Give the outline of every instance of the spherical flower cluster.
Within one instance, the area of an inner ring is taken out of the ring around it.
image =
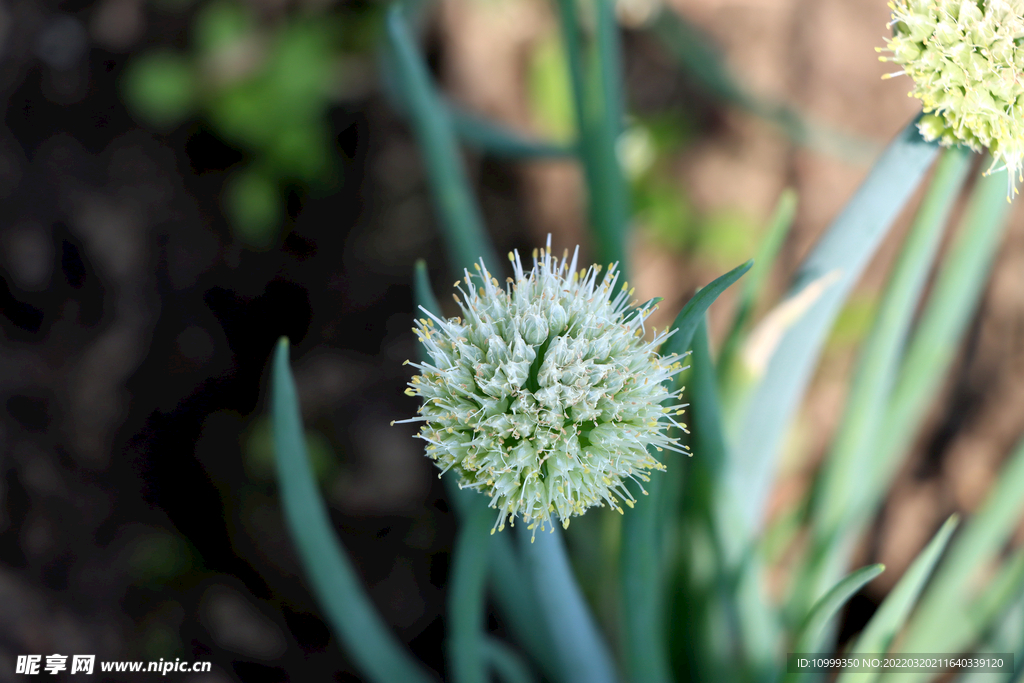
[[[645,321],[655,306],[631,306],[626,285],[613,294],[618,274],[613,264],[599,280],[600,266],[577,272],[577,257],[553,258],[549,247],[534,253],[534,267],[526,272],[517,253],[509,254],[516,275],[503,288],[481,264],[456,285],[463,297],[455,296],[463,317],[443,320],[425,311],[429,318],[419,320],[415,330],[431,361],[413,364],[421,373],[413,377],[407,392],[424,400],[414,421],[422,422],[418,437],[427,442],[427,453],[444,472],[455,470],[462,485],[490,496],[490,506],[499,510],[495,528],[503,530],[506,519],[520,515],[535,533],[556,515],[563,525],[592,506],[606,504],[622,513],[619,500],[632,507],[634,499],[625,485],[626,479],[649,481],[648,472],[665,468],[651,453],[666,449],[687,452],[667,431],[672,426],[686,429],[673,418],[684,407],[667,381],[682,369],[680,355],[659,356],[658,347],[670,334],[666,330],[645,341]]]
[[[913,96],[921,99],[925,113],[918,125],[925,140],[938,140],[945,146],[962,143],[977,151],[987,147],[1001,169],[1008,169],[1008,191],[1015,193],[1014,178],[1020,176],[1024,151],[1024,47],[1019,43],[1024,34],[1024,0],[897,0],[890,3],[893,14],[893,37],[887,40],[888,51],[893,53],[880,59],[901,65],[902,70],[886,76],[908,74],[914,81]]]

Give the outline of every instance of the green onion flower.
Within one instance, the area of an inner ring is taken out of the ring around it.
[[[1024,36],[1024,0],[897,0],[889,5],[893,12],[893,37],[887,40],[887,51],[893,53],[880,59],[901,65],[903,69],[885,76],[908,75],[914,80],[913,96],[922,100],[925,113],[917,126],[926,140],[938,140],[945,146],[962,143],[977,151],[986,147],[995,159],[992,170],[1008,170],[1008,195],[1017,193],[1013,178],[1021,176],[1024,153],[1024,48],[1019,44]]]
[[[406,393],[423,398],[418,417],[404,422],[423,422],[417,436],[427,442],[427,453],[444,472],[455,470],[462,486],[487,494],[499,514],[494,528],[503,530],[506,519],[520,514],[531,529],[542,528],[556,515],[563,525],[592,506],[606,504],[621,513],[620,500],[631,507],[634,500],[625,484],[626,480],[649,481],[648,472],[665,468],[649,451],[687,451],[667,430],[673,426],[686,429],[674,419],[686,405],[677,403],[681,389],[672,392],[668,380],[682,369],[680,355],[660,356],[657,348],[671,333],[663,331],[645,341],[645,321],[655,306],[635,306],[626,285],[612,295],[618,276],[614,263],[599,280],[600,265],[576,272],[578,248],[571,261],[553,257],[549,246],[535,255],[533,269],[524,271],[518,252],[509,254],[516,276],[503,288],[480,263],[456,285],[463,296],[454,295],[463,317],[443,320],[424,310],[429,319],[420,319],[415,329],[431,361],[413,364],[421,373],[413,378]]]

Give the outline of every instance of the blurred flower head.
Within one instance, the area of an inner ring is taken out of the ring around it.
[[[606,504],[622,513],[620,502],[632,507],[633,499],[625,480],[649,481],[648,472],[665,468],[649,451],[687,451],[667,432],[672,425],[686,429],[674,419],[683,407],[667,381],[682,369],[679,355],[660,356],[657,348],[671,334],[664,330],[646,341],[644,324],[654,305],[634,306],[626,284],[614,293],[618,273],[612,264],[600,278],[601,265],[577,272],[577,251],[571,259],[553,257],[549,247],[534,253],[534,268],[524,271],[518,252],[509,254],[516,275],[503,288],[481,263],[457,285],[462,318],[443,320],[428,313],[415,329],[431,361],[413,365],[421,372],[411,380],[407,393],[424,399],[415,421],[423,423],[417,436],[428,443],[427,453],[443,471],[454,470],[461,485],[488,495],[499,514],[494,528],[503,530],[506,519],[520,514],[531,529],[544,528],[554,514],[567,527],[570,519],[593,506]]]
[[[901,65],[903,69],[886,77],[908,74],[914,81],[912,96],[921,99],[926,113],[918,125],[925,140],[938,140],[945,146],[962,143],[977,151],[987,147],[994,158],[993,170],[1007,169],[1009,190],[1015,193],[1014,178],[1020,177],[1024,155],[1024,84],[1020,81],[1024,68],[1024,49],[1017,42],[1024,34],[1024,0],[898,0],[890,3],[893,13],[893,37],[887,40],[887,51],[893,53],[880,59]]]

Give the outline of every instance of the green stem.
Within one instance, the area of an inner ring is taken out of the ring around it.
[[[617,157],[616,146],[622,124],[622,96],[617,27],[614,21],[614,9],[611,0],[597,0],[598,29],[595,67],[597,72],[590,71],[585,63],[581,29],[575,0],[557,0],[562,37],[569,67],[578,140],[578,152],[583,166],[587,189],[588,215],[596,244],[597,258],[604,264],[618,262],[620,266],[620,282],[627,279],[626,265],[625,238],[628,226],[628,192]]]
[[[527,563],[543,614],[560,660],[562,672],[561,680],[567,683],[614,683],[617,678],[611,657],[572,572],[564,545],[560,527],[556,523],[550,531],[538,531],[534,537],[531,531],[521,527],[517,529],[522,554]]]
[[[449,584],[448,617],[450,666],[454,683],[486,683],[488,679],[483,652],[485,609],[484,594],[491,538],[489,534],[491,518],[487,507],[480,505],[471,510],[463,518],[456,540]]]
[[[451,120],[446,106],[434,88],[426,66],[417,51],[398,5],[389,8],[387,19],[387,34],[400,90],[405,96],[417,141],[422,152],[453,270],[458,272],[483,258],[491,272],[500,273],[500,264],[487,237],[478,208],[471,193]]]

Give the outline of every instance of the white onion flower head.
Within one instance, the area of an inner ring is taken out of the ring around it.
[[[882,60],[897,63],[903,69],[885,76],[909,75],[915,83],[910,95],[922,100],[925,115],[917,124],[925,140],[939,140],[942,145],[966,144],[977,152],[987,147],[995,161],[991,170],[1008,170],[1008,195],[1016,194],[1015,178],[1024,179],[1021,174],[1024,157],[1024,47],[1018,43],[1024,35],[1024,0],[895,0],[889,4],[892,11],[893,38],[887,40],[887,50],[892,56],[881,56]]]
[[[427,442],[427,453],[443,472],[454,470],[462,486],[486,494],[499,513],[494,529],[503,530],[507,519],[520,515],[531,529],[544,529],[554,515],[564,526],[591,507],[607,505],[621,513],[620,501],[631,507],[634,501],[625,481],[649,481],[648,472],[665,468],[652,454],[666,449],[687,453],[668,429],[686,427],[674,419],[686,405],[677,403],[682,389],[673,391],[668,380],[683,369],[680,355],[660,356],[657,349],[671,333],[663,331],[646,340],[644,322],[655,308],[651,303],[636,308],[625,285],[613,294],[618,274],[612,264],[599,279],[600,265],[576,271],[578,248],[571,261],[551,256],[550,237],[546,249],[534,253],[534,268],[524,271],[518,252],[509,254],[516,275],[502,287],[480,263],[457,284],[462,317],[443,320],[429,313],[414,328],[431,360],[413,364],[421,373],[413,377],[406,392],[424,399],[417,416],[405,422],[422,422],[418,437]]]

